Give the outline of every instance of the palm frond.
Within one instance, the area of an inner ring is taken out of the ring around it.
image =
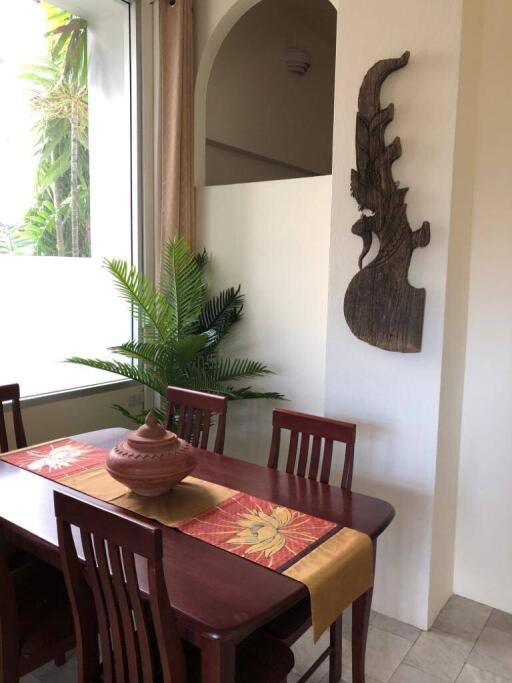
[[[240,319],[244,302],[244,296],[240,293],[241,287],[239,284],[238,288],[231,287],[219,293],[204,304],[199,319],[199,331],[202,332],[213,329],[216,330],[223,329],[228,322],[230,327],[232,324]]]
[[[262,363],[248,359],[230,358],[217,358],[212,362],[211,373],[215,381],[220,383],[234,381],[246,378],[263,376],[274,373],[269,368]]]
[[[105,264],[107,268],[114,277],[116,286],[122,298],[135,308],[134,313],[141,323],[145,326],[145,330],[150,333],[152,328],[163,343],[168,341],[169,325],[173,313],[164,298],[147,277],[138,271],[136,267],[129,264],[124,260],[115,260],[106,260]]]
[[[253,399],[262,399],[287,400],[285,396],[277,392],[260,392],[252,390],[250,387],[236,389],[232,387],[228,387],[229,391],[232,400]]]
[[[170,313],[170,331],[173,338],[177,339],[190,331],[201,312],[202,288],[201,272],[196,258],[183,238],[178,237],[167,242],[162,255],[162,269],[160,281],[160,290],[167,303]]]
[[[112,407],[123,415],[123,416],[137,424],[141,425],[144,424],[148,411],[144,411],[136,414],[132,413],[122,406],[118,404],[113,404]],[[166,414],[164,412],[153,407],[152,411],[161,422],[164,423],[166,418]]]
[[[149,364],[161,370],[165,371],[169,362],[169,353],[164,345],[147,342],[131,341],[109,349],[114,353]]]
[[[86,359],[78,357],[70,357],[65,362],[72,363],[97,369],[116,374],[135,381],[150,388],[163,395],[165,395],[167,389],[167,385],[157,373],[144,369],[128,363],[124,363],[117,361],[107,361],[99,359]]]

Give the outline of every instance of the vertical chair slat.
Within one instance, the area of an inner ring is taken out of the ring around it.
[[[208,442],[211,425],[211,414],[208,410],[203,413],[203,426],[201,440],[200,445],[201,449],[206,450],[208,447]]]
[[[194,415],[194,409],[190,406],[186,406],[186,413],[184,421],[184,425],[183,434],[182,438],[190,442],[191,438],[192,430],[192,426]]]
[[[215,452],[221,454],[224,452],[224,446],[226,426],[226,412],[223,412],[218,415],[216,435],[214,449]]]
[[[186,425],[186,416],[187,408],[184,404],[179,407],[179,412],[176,421],[176,432],[179,437],[183,438],[184,433]]]
[[[305,478],[306,474],[307,465],[309,450],[309,444],[310,438],[309,434],[303,433],[302,432],[301,437],[300,452],[298,465],[297,470],[297,475]]]
[[[14,428],[16,444],[17,448],[23,448],[27,446],[27,443],[22,419],[20,402],[19,397],[12,402],[13,418]],[[19,387],[18,389],[18,395],[19,393]]]
[[[108,549],[110,561],[112,569],[113,585],[120,614],[122,627],[126,646],[125,650],[129,680],[130,683],[138,683],[140,679],[140,655],[134,627],[133,618],[129,597],[126,590],[126,586],[124,574],[120,556],[120,548],[114,543],[108,542]]]
[[[333,449],[333,442],[330,438],[325,440],[324,449],[322,463],[321,475],[320,479],[322,483],[329,483],[331,469]]]
[[[286,469],[286,473],[293,474],[295,471],[295,465],[297,452],[298,438],[298,432],[292,431],[290,439]]]
[[[0,452],[5,452],[9,450],[7,434],[7,430],[5,422],[5,415],[3,405],[4,402],[11,402],[14,431],[16,446],[18,449],[26,447],[27,444],[23,424],[20,402],[20,388],[18,384],[0,385]]]
[[[342,486],[350,490],[352,481],[354,458],[354,448],[353,444],[347,444],[346,449],[345,455],[345,459],[342,482]]]
[[[93,546],[97,561],[98,573],[106,608],[111,637],[115,677],[116,682],[123,683],[127,680],[125,658],[124,641],[117,602],[115,598],[110,570],[105,548],[105,539],[94,534],[93,539]]]
[[[204,416],[201,411],[195,411],[194,415],[193,432],[191,436],[190,441],[193,447],[197,448],[199,445],[200,438]]]
[[[309,478],[315,480],[317,479],[319,467],[320,459],[321,446],[322,438],[319,436],[314,436],[311,454],[309,472]]]
[[[133,554],[123,548],[121,550],[128,591],[135,620],[136,630],[141,658],[141,667],[144,683],[153,683],[153,668],[149,635],[139,592],[138,581]]]
[[[280,441],[280,428],[277,426],[273,426],[272,437],[268,463],[268,467],[273,469],[277,469],[279,461]]]
[[[107,612],[103,594],[101,588],[100,581],[91,539],[89,534],[81,529],[81,538],[88,572],[88,576],[92,591],[97,614],[102,656],[104,681],[114,681],[113,675],[114,671],[112,657],[112,647],[110,637],[110,631],[107,616]]]
[[[5,418],[4,411],[2,403],[0,403],[0,452],[7,452],[9,449],[5,422]]]
[[[70,524],[59,518],[57,523],[59,546],[62,556],[63,571],[72,609],[77,649],[77,676],[79,681],[91,681],[98,678],[99,672],[98,620],[91,588],[86,582],[80,561],[77,554]]]

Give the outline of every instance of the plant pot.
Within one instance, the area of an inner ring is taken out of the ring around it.
[[[107,458],[106,469],[112,477],[129,488],[135,493],[142,496],[158,496],[168,492],[195,469],[197,460],[190,445],[175,434],[164,429],[152,411],[147,416],[144,424],[135,431],[130,432],[125,439],[112,449]]]

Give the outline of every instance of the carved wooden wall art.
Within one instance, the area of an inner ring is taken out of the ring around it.
[[[389,74],[407,65],[409,58],[409,51],[398,58],[378,61],[365,76],[359,94],[356,128],[356,154],[357,170],[351,170],[351,193],[358,203],[362,216],[352,227],[352,232],[363,239],[363,248],[359,260],[359,271],[350,282],[345,295],[344,314],[351,331],[360,339],[385,350],[405,352],[419,352],[421,348],[425,298],[425,290],[412,287],[408,281],[408,272],[413,249],[428,246],[430,239],[430,225],[425,221],[420,229],[412,231],[407,218],[405,199],[408,188],[400,188],[392,173],[392,163],[401,156],[401,144],[398,136],[387,147],[384,138],[386,126],[393,120],[394,112],[393,103],[381,110],[380,99],[381,86]],[[363,260],[372,245],[373,233],[379,237],[380,247],[375,259],[363,267]]]

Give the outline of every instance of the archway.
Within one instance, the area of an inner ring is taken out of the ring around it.
[[[227,11],[220,17],[203,46],[199,44],[201,56],[196,81],[196,185],[255,181],[330,174],[332,161],[332,125],[334,102],[334,81],[336,26],[336,3],[332,0],[278,0],[233,0]]]

